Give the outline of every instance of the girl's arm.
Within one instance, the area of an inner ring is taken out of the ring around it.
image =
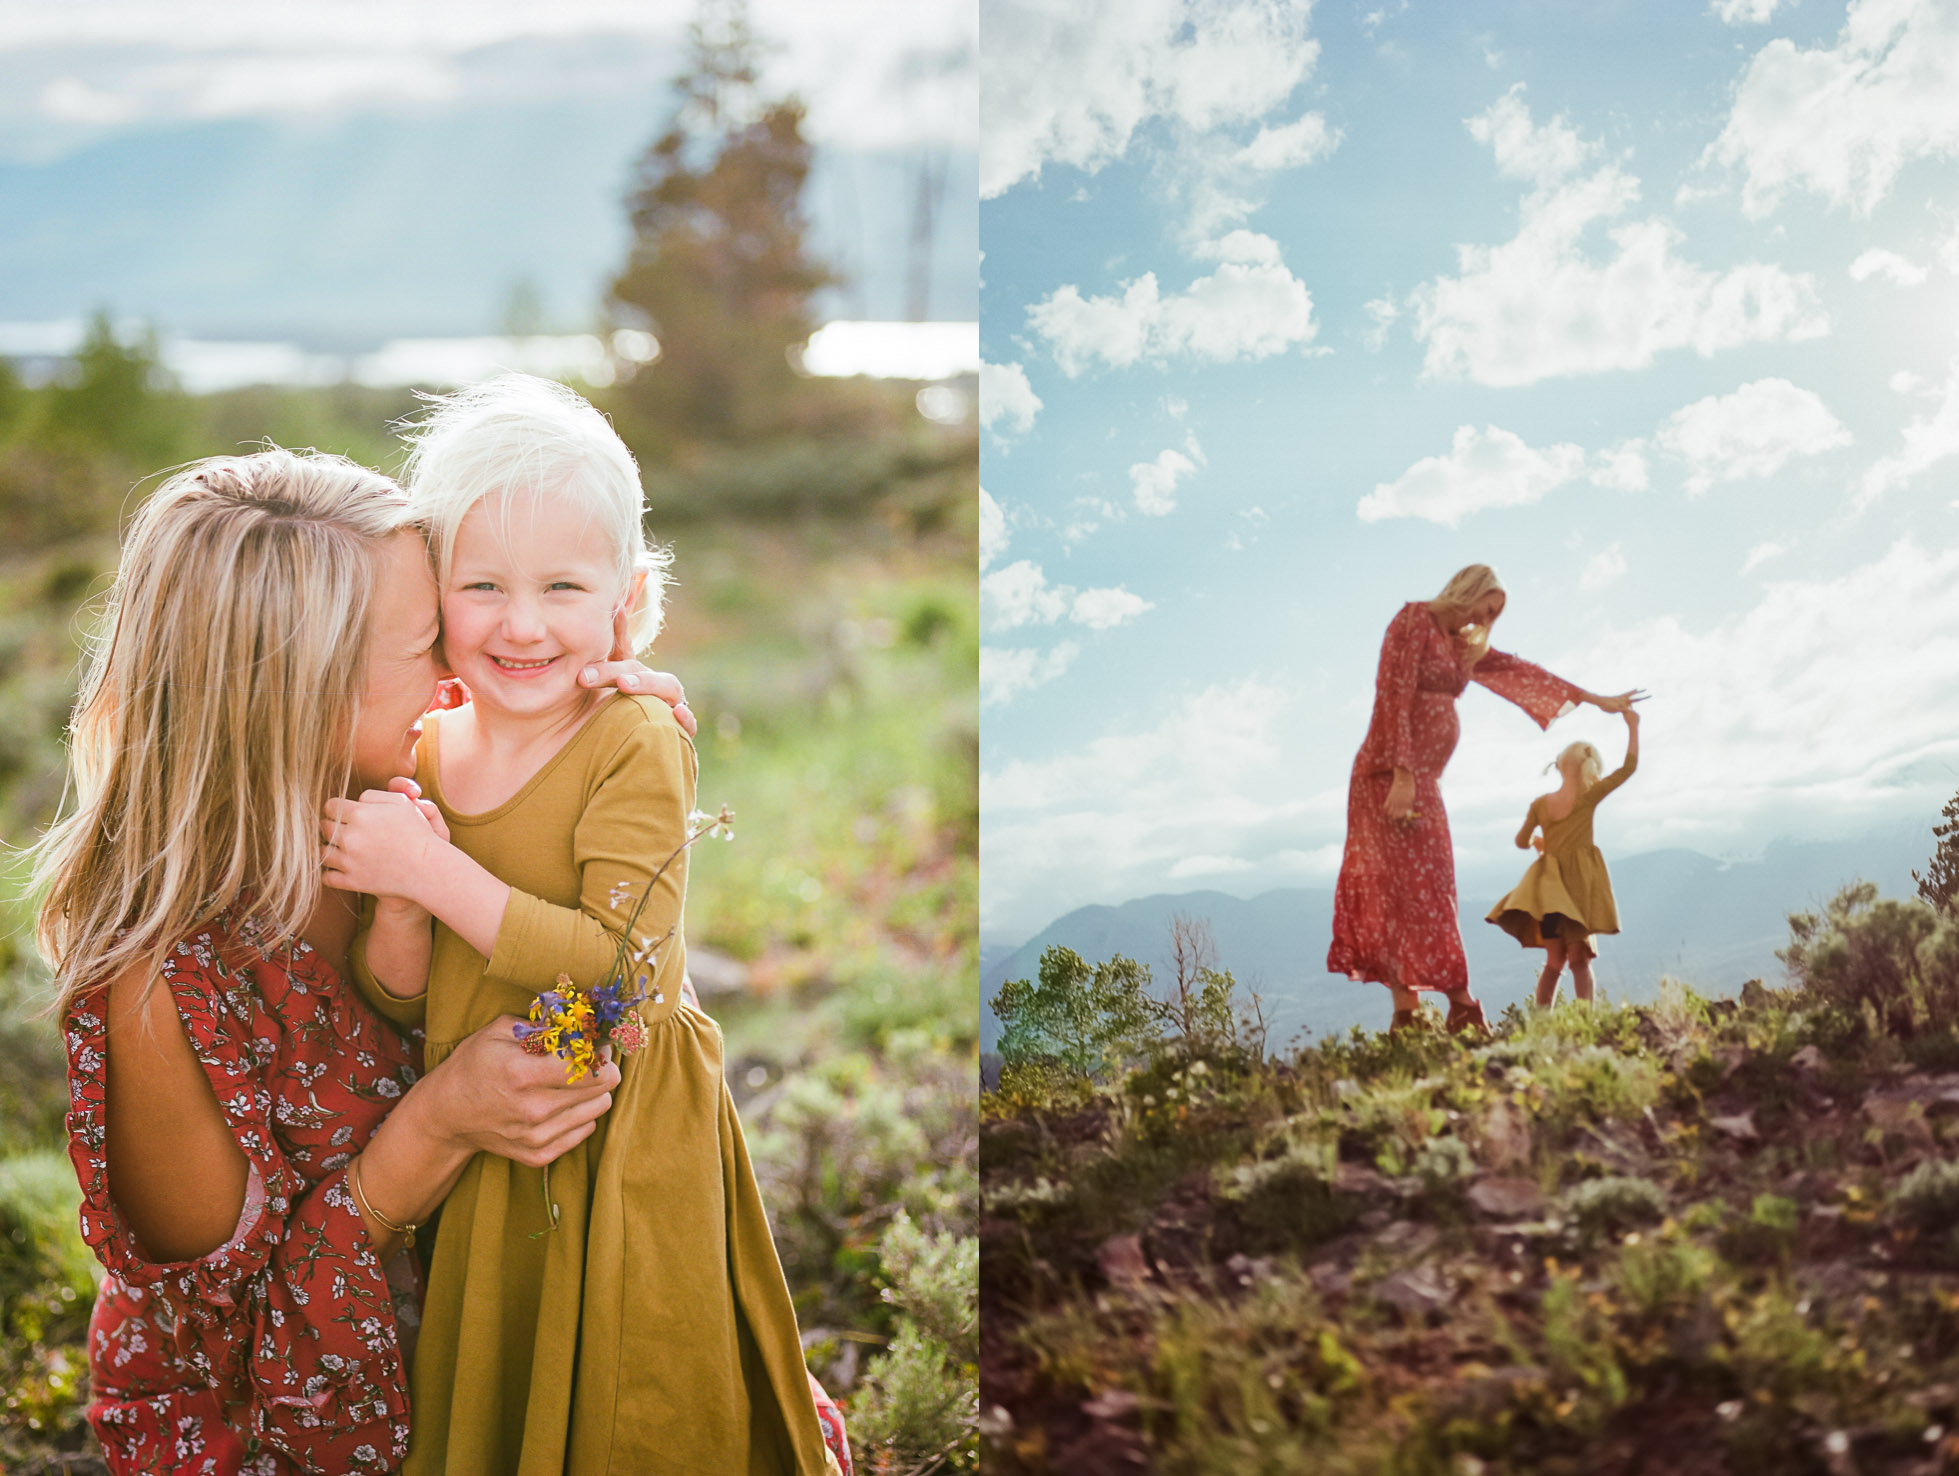
[[[1629,706],[1622,711],[1628,727],[1628,739],[1626,756],[1620,768],[1604,778],[1586,794],[1585,799],[1595,803],[1622,785],[1637,770],[1639,751],[1639,716],[1636,710]]]
[[[1534,800],[1515,839],[1515,844],[1518,849],[1529,849],[1532,835],[1537,825],[1537,808]]]
[[[627,729],[604,763],[598,782],[575,826],[572,851],[581,876],[579,906],[563,907],[515,890],[431,831],[401,797],[369,790],[359,801],[329,800],[326,815],[337,828],[323,864],[327,885],[402,898],[428,909],[488,961],[491,975],[521,986],[548,988],[562,971],[582,983],[596,982],[609,972],[632,905],[664,861],[681,848],[693,799],[696,764],[692,746],[663,708],[620,709]],[[634,930],[643,938],[660,939],[679,924],[686,867],[682,854],[663,873]]]

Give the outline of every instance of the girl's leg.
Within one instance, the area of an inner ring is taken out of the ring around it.
[[[1576,998],[1589,1005],[1593,1000],[1594,982],[1591,965],[1594,954],[1588,945],[1580,945],[1572,950],[1571,963]]]
[[[1563,943],[1555,938],[1546,938],[1546,962],[1537,983],[1536,1004],[1538,1008],[1548,1008],[1555,1000],[1558,982],[1566,961],[1566,953]]]

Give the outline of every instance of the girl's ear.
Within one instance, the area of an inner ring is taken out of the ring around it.
[[[615,610],[613,627],[614,631],[613,646],[608,659],[614,661],[630,660],[635,654],[629,632],[630,615],[637,608],[643,594],[647,570],[635,571],[627,596]]]

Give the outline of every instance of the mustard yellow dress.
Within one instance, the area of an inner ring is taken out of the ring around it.
[[[723,1039],[714,1021],[683,1001],[685,854],[661,878],[634,931],[656,939],[671,927],[642,1013],[649,1043],[622,1063],[623,1080],[595,1133],[550,1166],[549,1185],[561,1222],[550,1230],[541,1171],[486,1153],[475,1156],[442,1206],[411,1382],[409,1476],[624,1476],[823,1476],[827,1459],[791,1301],[723,1072]],[[445,816],[453,843],[513,889],[490,960],[438,923],[427,995],[403,1002],[378,987],[357,938],[350,962],[362,994],[397,1023],[425,1023],[431,1071],[466,1037],[501,1014],[521,1015],[562,970],[584,985],[606,976],[633,900],[612,904],[614,887],[639,891],[684,838],[698,774],[694,749],[662,701],[615,694],[508,802],[481,814],[459,814],[445,800],[440,777],[441,713],[425,717],[415,778]]]
[[[1606,864],[1593,839],[1593,820],[1597,805],[1632,776],[1638,765],[1631,755],[1620,768],[1582,792],[1568,815],[1556,820],[1544,812],[1545,795],[1534,799],[1516,841],[1520,847],[1528,844],[1533,828],[1543,826],[1545,847],[1514,889],[1492,908],[1486,919],[1514,935],[1525,948],[1543,948],[1553,937],[1571,952],[1588,956],[1597,954],[1592,935],[1618,933],[1619,920]]]

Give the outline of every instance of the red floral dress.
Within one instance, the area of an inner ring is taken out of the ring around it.
[[[1467,988],[1468,977],[1458,922],[1453,848],[1438,782],[1458,739],[1457,699],[1472,679],[1520,707],[1542,728],[1577,704],[1583,690],[1517,657],[1491,649],[1471,669],[1424,602],[1412,602],[1394,616],[1383,643],[1370,728],[1354,764],[1350,782],[1347,837],[1336,892],[1328,969],[1357,980],[1448,992]],[[1415,779],[1414,823],[1396,823],[1387,817],[1384,806],[1396,767],[1408,769]]]
[[[112,1473],[165,1472],[211,1476],[386,1472],[399,1465],[408,1442],[405,1358],[396,1333],[413,1327],[420,1291],[412,1255],[397,1255],[384,1272],[346,1186],[344,1168],[416,1078],[407,1045],[360,1002],[319,955],[304,945],[262,957],[219,922],[177,944],[162,969],[186,1032],[249,1165],[246,1200],[236,1232],[226,1245],[195,1261],[159,1264],[146,1259],[110,1197],[105,1158],[105,1011],[99,991],[72,1004],[64,1022],[70,1074],[69,1150],[83,1190],[82,1235],[108,1270],[88,1331],[92,1400],[87,1412]]]

